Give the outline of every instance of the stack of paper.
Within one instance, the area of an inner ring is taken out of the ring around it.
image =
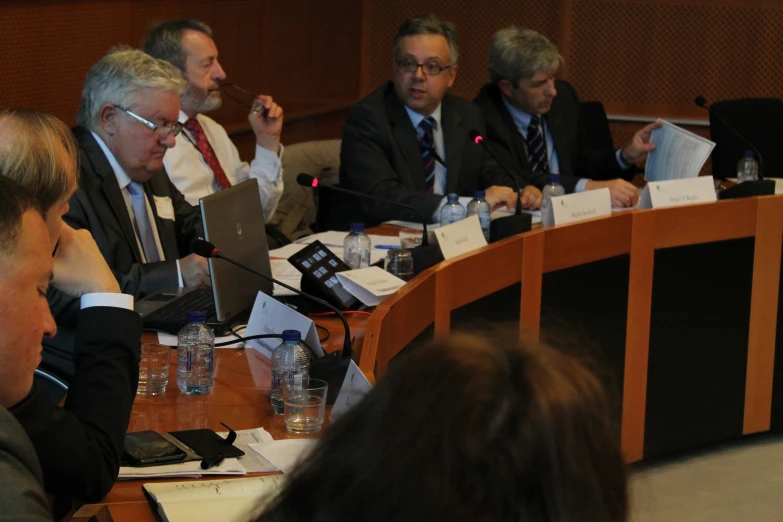
[[[239,464],[249,473],[253,473],[272,472],[277,471],[276,467],[262,456],[250,448],[250,444],[268,443],[273,441],[272,437],[267,431],[262,428],[236,431],[237,437],[233,445],[244,452],[244,456],[238,458]],[[219,432],[218,435],[224,438],[228,436],[228,432]]]
[[[158,478],[165,477],[199,477],[205,475],[246,475],[246,469],[240,464],[236,458],[227,458],[219,465],[207,470],[201,469],[200,460],[174,464],[168,464],[159,466],[139,467],[120,467],[118,479]]]
[[[317,443],[317,439],[284,439],[274,441],[249,445],[250,449],[256,452],[282,472],[286,474],[290,473],[298,464],[308,456]]]
[[[253,519],[284,485],[284,478],[280,475],[244,479],[195,482],[155,483],[144,484],[144,488],[158,504],[158,512],[163,520],[169,522],[210,522],[214,521],[235,522],[244,522]]]
[[[368,268],[356,269],[337,273],[337,277],[345,290],[358,299],[364,304],[368,306],[376,306],[386,297],[394,293],[405,284],[405,281],[378,267],[374,266]]]

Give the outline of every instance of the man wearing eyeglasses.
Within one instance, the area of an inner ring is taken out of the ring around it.
[[[73,129],[80,151],[80,171],[79,188],[71,199],[64,221],[75,228],[89,230],[119,282],[122,292],[140,298],[167,287],[210,285],[208,265],[205,259],[191,253],[191,243],[203,234],[199,210],[186,202],[184,197],[170,181],[163,167],[163,158],[166,150],[174,146],[176,136],[183,128],[177,121],[180,103],[179,96],[186,85],[179,72],[169,63],[133,49],[112,50],[94,65],[86,77],[81,104],[77,117],[78,126]],[[50,304],[58,324],[68,321],[68,314],[74,303],[64,296],[51,296]]]
[[[447,93],[456,79],[458,54],[454,26],[433,16],[407,20],[400,28],[394,42],[394,81],[383,86],[358,103],[351,111],[344,127],[341,154],[340,184],[347,188],[412,206],[430,221],[438,221],[438,210],[450,192],[470,197],[476,189],[486,189],[486,198],[493,207],[505,205],[513,209],[517,196],[508,175],[468,136],[473,129],[483,134],[484,124],[479,110],[470,102]],[[417,219],[403,209],[382,203],[362,201],[365,220],[374,222],[398,219],[410,220]],[[525,188],[521,196],[525,207],[534,208],[540,205],[540,192],[533,186]]]

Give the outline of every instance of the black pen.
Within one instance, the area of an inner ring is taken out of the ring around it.
[[[201,465],[200,464],[201,469],[206,470],[210,469],[219,465],[224,461],[224,457],[221,453],[210,458],[206,458],[202,460]]]

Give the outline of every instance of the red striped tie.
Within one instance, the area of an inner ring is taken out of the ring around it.
[[[216,181],[223,190],[232,186],[221,166],[213,150],[206,137],[204,130],[198,121],[194,118],[189,118],[185,124],[185,128],[192,133],[196,141],[196,144],[202,155],[205,161],[212,171]]]

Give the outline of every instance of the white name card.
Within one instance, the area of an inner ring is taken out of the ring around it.
[[[330,421],[334,422],[340,417],[352,408],[372,389],[372,385],[353,360],[351,360],[342,386],[329,416]]]
[[[365,268],[343,271],[336,274],[344,289],[367,306],[375,306],[381,302],[385,297],[395,292],[405,284],[405,281],[382,269],[375,266]]]
[[[271,334],[281,334],[283,330],[298,330],[307,345],[311,347],[317,357],[323,356],[324,352],[320,342],[317,330],[312,320],[264,293],[259,291],[250,316],[244,336]],[[269,358],[273,350],[282,343],[282,339],[277,338],[249,340],[249,345]]]
[[[700,176],[700,177],[663,181],[649,181],[641,196],[639,208],[659,208],[713,202],[717,201],[713,178],[709,176]]]
[[[542,219],[545,226],[559,225],[576,222],[599,217],[609,216],[612,212],[610,192],[608,188],[593,190],[553,197],[549,206],[542,215]]]
[[[438,228],[434,232],[438,240],[439,245],[445,260],[479,249],[487,245],[487,241],[483,234],[480,224],[478,215],[477,214],[452,224]]]

